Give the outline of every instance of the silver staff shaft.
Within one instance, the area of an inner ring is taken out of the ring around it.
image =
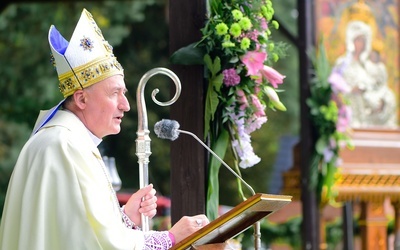
[[[181,84],[179,79],[175,73],[168,69],[159,67],[150,70],[144,74],[139,82],[136,95],[137,102],[138,122],[138,127],[136,143],[136,154],[138,158],[139,168],[139,184],[141,189],[149,184],[149,175],[148,173],[149,157],[151,154],[151,140],[149,136],[147,112],[144,95],[144,90],[146,85],[150,78],[157,74],[162,74],[167,76],[171,78],[175,85],[176,91],[174,96],[171,100],[166,102],[162,102],[158,101],[155,97],[159,91],[159,89],[154,89],[152,92],[152,100],[157,104],[161,106],[168,106],[172,104],[179,98],[181,91]],[[142,229],[144,231],[149,231],[149,217],[142,215],[141,219]]]

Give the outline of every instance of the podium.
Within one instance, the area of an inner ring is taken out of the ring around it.
[[[265,217],[267,217],[291,202],[292,196],[280,195],[275,195],[258,193],[252,196],[216,219],[175,245],[175,246],[170,249],[177,250],[190,249],[209,244],[219,244],[224,243],[228,240],[236,236],[247,229],[255,223]]]

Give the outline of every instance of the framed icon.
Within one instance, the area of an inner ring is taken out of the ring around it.
[[[350,88],[349,98],[352,111],[352,127],[369,128],[374,127],[397,128],[399,124],[399,102],[400,98],[399,67],[400,60],[399,53],[400,47],[399,38],[399,0],[317,0],[315,5],[316,29],[317,42],[322,40],[327,52],[327,57],[334,70],[339,70]]]

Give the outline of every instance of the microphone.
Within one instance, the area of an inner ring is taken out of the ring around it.
[[[205,148],[217,159],[233,174],[251,191],[252,195],[256,194],[253,188],[239,175],[226,163],[214,152],[201,140],[194,134],[190,132],[183,130],[179,129],[180,125],[177,121],[173,120],[163,119],[157,122],[154,126],[154,131],[157,136],[162,139],[168,139],[172,141],[176,140],[179,136],[180,133],[191,135],[194,138]],[[255,250],[260,249],[261,245],[261,234],[260,229],[261,231],[260,221],[258,221],[252,226],[254,226]]]
[[[253,188],[239,175],[226,163],[214,152],[202,141],[194,134],[190,132],[183,130],[179,129],[180,125],[177,121],[173,120],[163,119],[162,120],[157,122],[154,127],[154,131],[157,136],[162,139],[168,139],[172,141],[176,140],[179,136],[180,133],[191,135],[194,138],[205,148],[216,158],[233,174],[251,191],[252,195],[255,195],[255,192]]]
[[[179,134],[179,128],[180,126],[178,122],[174,120],[162,119],[162,120],[156,123],[154,127],[154,131],[157,136],[162,139],[169,139],[172,141],[176,140],[178,138]]]

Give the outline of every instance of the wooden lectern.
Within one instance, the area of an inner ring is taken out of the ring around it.
[[[258,193],[238,205],[226,213],[222,215],[198,231],[189,236],[170,249],[176,250],[191,249],[224,249],[224,243],[228,240],[236,236],[247,229],[255,223],[263,218],[268,216],[281,208],[291,202],[292,197],[284,195],[274,195]],[[208,245],[211,247],[202,247]]]

